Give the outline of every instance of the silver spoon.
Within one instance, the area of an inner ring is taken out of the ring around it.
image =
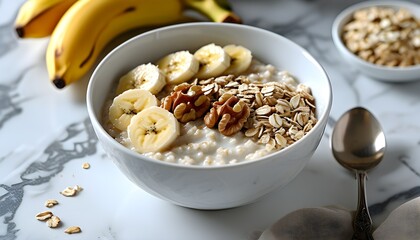
[[[372,234],[372,221],[369,212],[366,199],[365,183],[367,175],[367,171],[378,165],[384,155],[386,144],[385,136],[377,119],[367,110],[361,107],[356,107],[343,114],[337,122],[333,130],[331,138],[331,146],[333,154],[339,164],[348,169],[355,172],[358,180],[358,204],[356,213],[353,222],[354,233],[352,239],[357,240],[373,239]]]

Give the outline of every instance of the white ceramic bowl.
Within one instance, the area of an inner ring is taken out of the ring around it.
[[[87,104],[89,115],[98,138],[104,149],[123,173],[133,182],[144,190],[160,198],[182,206],[199,209],[220,209],[240,206],[254,201],[277,188],[290,182],[303,168],[313,154],[319,143],[324,131],[331,107],[332,97],[330,82],[325,72],[318,62],[306,51],[288,39],[268,31],[249,26],[233,24],[201,23],[190,23],[161,28],[137,36],[119,46],[107,55],[94,71],[89,83],[87,95]],[[225,45],[233,43],[243,45],[251,50],[254,57],[266,63],[272,64],[280,69],[287,70],[294,74],[297,79],[311,87],[316,100],[318,122],[312,130],[300,140],[291,146],[258,160],[239,163],[234,165],[207,167],[179,165],[151,159],[124,147],[115,140],[106,132],[101,124],[101,114],[104,103],[113,84],[125,73],[139,64],[153,62],[166,54],[180,50],[190,50],[191,52],[208,43],[215,43],[221,45]]]
[[[420,80],[420,65],[405,67],[389,67],[377,65],[364,60],[353,53],[345,46],[341,38],[343,26],[351,20],[354,12],[358,10],[376,6],[379,7],[390,7],[396,9],[405,8],[418,18],[420,18],[420,5],[404,1],[365,1],[351,6],[342,11],[335,19],[332,26],[332,36],[334,44],[341,54],[350,64],[354,66],[366,75],[377,80],[393,82],[403,82]]]

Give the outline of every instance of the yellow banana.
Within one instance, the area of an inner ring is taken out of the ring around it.
[[[150,26],[156,26],[163,25],[175,22],[182,18],[182,3],[178,0],[126,0],[122,1],[110,0],[79,0],[65,13],[52,34],[46,53],[46,60],[49,77],[57,88],[62,88],[79,79],[90,69],[105,46],[114,38],[122,33],[134,28]]]
[[[37,38],[49,36],[53,31],[58,22],[62,16],[77,0],[29,0],[23,4],[19,10],[18,14],[15,21],[15,28],[17,33],[19,37],[24,38]]]
[[[242,23],[241,19],[238,15],[233,12],[227,0],[183,0],[186,7],[190,8],[199,12],[206,16],[211,20],[215,22],[223,22],[238,23]]]

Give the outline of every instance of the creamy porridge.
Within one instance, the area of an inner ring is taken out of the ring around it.
[[[166,83],[159,89],[145,92],[138,86],[128,86],[127,78],[139,78],[134,70],[121,78],[115,91],[105,105],[103,113],[104,127],[112,137],[125,146],[146,156],[157,160],[187,165],[213,166],[230,164],[257,159],[286,147],[303,137],[316,123],[314,99],[308,87],[299,83],[287,71],[278,71],[274,66],[246,57],[250,61],[244,66],[223,70],[221,74],[211,76],[202,71],[203,78],[197,78],[199,70],[187,77],[167,77],[174,72],[163,71]],[[134,124],[144,124],[156,115],[153,121],[154,127],[145,129]],[[153,79],[160,82],[159,77],[151,74]],[[203,69],[201,62],[197,69]],[[166,119],[159,123],[162,116]],[[142,97],[133,97],[134,93]],[[151,66],[143,65],[144,69]],[[165,134],[162,138],[158,134]],[[118,102],[118,107],[113,106]],[[231,63],[235,55],[230,59]]]

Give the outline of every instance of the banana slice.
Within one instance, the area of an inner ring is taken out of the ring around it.
[[[180,127],[178,122],[174,115],[165,109],[155,106],[146,109],[140,112],[131,119],[131,122],[127,129],[129,138],[134,146],[135,150],[141,153],[162,151],[169,147],[176,139],[180,134]]]
[[[147,64],[143,64],[138,66],[132,70],[122,77],[120,78],[119,83],[117,87],[116,94],[120,94],[126,90],[136,88],[150,91],[153,95],[159,93],[166,84],[165,74],[155,65],[149,63]]]
[[[111,123],[117,128],[122,131],[126,130],[130,122],[132,117],[136,115],[138,112],[142,111],[147,108],[153,106],[157,106],[158,104],[157,98],[150,92],[146,90],[138,89],[129,89],[121,94],[114,98],[113,102],[109,109],[109,118]]]
[[[158,61],[157,65],[163,72],[166,76],[167,82],[173,84],[179,84],[187,81],[191,79],[198,71],[199,67],[199,63],[197,59],[188,51],[179,51],[168,55]]]
[[[250,50],[244,47],[243,46],[230,44],[231,45],[227,45],[222,49],[231,57],[230,66],[225,70],[224,74],[228,75],[229,74],[238,75],[247,70],[251,63],[252,59],[252,55]]]
[[[230,65],[230,58],[228,54],[223,50],[223,48],[213,43],[206,45],[197,50],[194,54],[195,58],[199,61],[200,67],[196,75],[197,78],[202,79],[206,79],[211,77],[215,77],[221,75]]]

